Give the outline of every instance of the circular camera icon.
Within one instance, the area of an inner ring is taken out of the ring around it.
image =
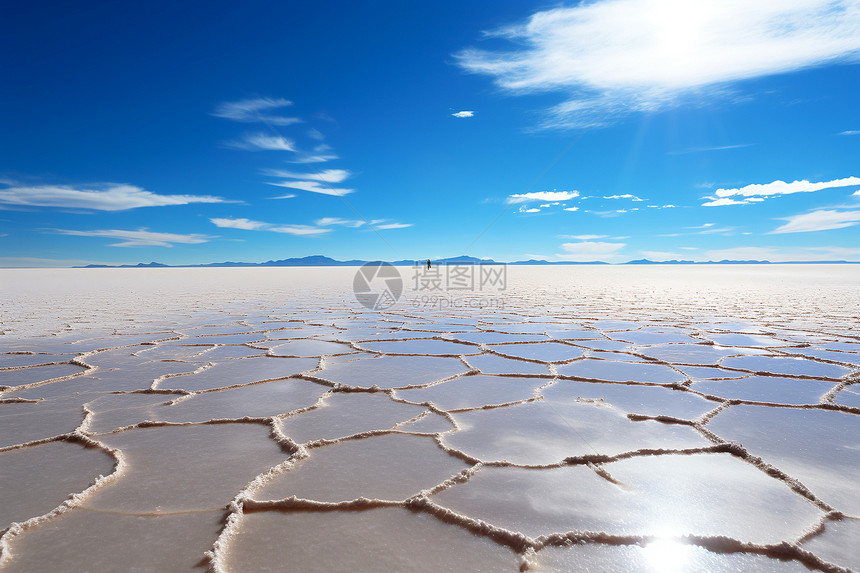
[[[403,282],[399,271],[391,264],[384,262],[371,262],[360,267],[354,276],[353,291],[359,303],[372,310],[384,310],[394,305],[401,296],[403,289]]]

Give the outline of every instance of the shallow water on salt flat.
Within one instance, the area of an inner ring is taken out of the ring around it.
[[[797,535],[821,516],[821,511],[789,490],[784,484],[728,454],[696,454],[684,456],[640,457],[607,464],[602,467],[621,485],[611,483],[586,466],[572,466],[538,470],[515,468],[484,468],[466,483],[454,487],[433,496],[437,502],[456,511],[481,518],[493,524],[534,536],[578,530],[605,531],[612,533],[672,536],[687,532],[700,535],[722,535],[764,543],[770,543]]]
[[[287,563],[295,571],[317,571],[350,573],[356,571],[397,571],[405,573],[429,571],[462,571],[512,573],[520,571],[516,555],[510,550],[487,539],[450,526],[427,515],[414,513],[400,508],[382,508],[366,511],[341,513],[323,512],[295,513],[267,512],[249,513],[243,519],[239,535],[231,542],[225,570],[233,572],[254,571],[281,572]]]
[[[836,566],[858,568],[856,519],[822,519],[829,508],[860,518],[854,475],[858,474],[860,310],[860,269],[846,266],[722,267],[685,268],[509,268],[504,309],[432,309],[402,303],[384,312],[367,311],[351,298],[353,269],[115,269],[0,271],[0,422],[0,565],[12,571],[200,570],[403,571],[634,570],[795,571]],[[728,439],[738,444],[732,455],[718,448]],[[781,553],[762,544],[786,542]]]
[[[459,378],[424,388],[399,390],[395,394],[400,398],[415,403],[433,402],[437,407],[443,410],[478,408],[523,401],[537,396],[536,389],[549,383],[551,379],[474,375]]]
[[[759,573],[808,573],[809,569],[801,563],[783,561],[765,556],[747,553],[717,554],[700,547],[671,541],[659,540],[643,546],[627,545],[616,546],[603,544],[575,545],[568,547],[548,547],[538,552],[533,570],[540,573],[562,573],[572,571],[637,571],[645,573],[666,573],[678,571],[706,571],[710,573],[737,573],[743,571],[755,571]]]
[[[539,361],[544,362],[565,362],[584,356],[584,350],[573,346],[556,342],[539,342],[541,343],[488,345],[487,348],[498,354],[508,357]]]
[[[299,461],[287,471],[276,477],[255,495],[255,499],[276,500],[292,496],[326,502],[347,501],[361,497],[388,500],[402,500],[417,494],[423,489],[430,488],[469,467],[467,463],[441,450],[433,438],[398,434],[388,434],[360,440],[349,440],[330,445],[315,451],[307,458]]]

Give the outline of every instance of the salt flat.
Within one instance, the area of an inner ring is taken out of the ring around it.
[[[443,297],[409,289],[410,268],[400,268],[405,294],[391,308],[369,310],[353,296],[354,268],[265,268],[0,270],[0,527],[0,567],[9,571],[345,571],[569,571],[584,570],[695,571],[841,571],[859,568],[860,476],[860,265],[509,267],[504,291],[448,293]]]

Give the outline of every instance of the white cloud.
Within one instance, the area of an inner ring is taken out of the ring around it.
[[[711,198],[709,196],[710,201],[703,203],[702,206],[712,207],[716,206],[739,205],[743,204],[747,204],[750,202],[746,200],[739,201],[729,198],[725,197],[717,199]]]
[[[265,176],[316,181],[331,183],[339,183],[345,180],[351,175],[348,170],[340,169],[328,169],[313,173],[298,173],[290,171],[271,169],[267,169],[262,172]]]
[[[847,130],[849,131],[844,131],[839,134],[841,135],[860,135],[860,130]]]
[[[540,212],[540,208],[528,208],[525,206],[521,206],[518,210],[519,212],[524,213],[535,213]]]
[[[826,189],[860,185],[860,177],[853,177],[815,183],[805,180],[801,180],[790,183],[778,180],[765,184],[752,184],[736,189],[719,189],[714,193],[718,198],[736,196],[748,197],[781,195],[805,192],[813,192]]]
[[[278,232],[301,236],[312,235],[318,235],[330,232],[331,229],[305,225],[277,224],[251,220],[244,218],[211,218],[210,221],[215,225],[222,228],[232,228],[246,230]]]
[[[777,234],[818,231],[844,228],[860,224],[860,210],[855,211],[820,210],[809,213],[796,215],[789,217],[783,218],[787,223],[770,232],[772,234]]]
[[[475,113],[474,111],[468,110],[464,110],[451,114],[453,117],[462,118],[466,118],[473,117]]]
[[[214,237],[201,234],[181,234],[152,232],[145,229],[135,230],[101,230],[83,231],[58,229],[53,232],[66,235],[94,237],[104,237],[123,240],[120,242],[107,245],[115,247],[138,247],[151,246],[172,247],[174,243],[185,244],[197,244],[206,242]]]
[[[327,186],[322,186],[319,181],[283,181],[281,182],[268,182],[269,185],[277,186],[301,190],[333,196],[343,196],[353,192],[353,189],[334,188]]]
[[[579,209],[579,207],[575,206],[571,207],[567,207],[562,210],[572,212],[580,210]]]
[[[524,22],[489,32],[489,36],[511,41],[510,52],[467,49],[455,55],[461,66],[471,72],[491,76],[497,85],[514,93],[562,92],[569,99],[550,110],[546,126],[574,126],[598,123],[603,116],[664,107],[674,104],[681,95],[724,87],[727,83],[802,69],[837,61],[856,59],[860,48],[860,13],[854,0],[604,0],[537,12]]]
[[[118,211],[142,207],[182,205],[193,203],[218,203],[229,202],[222,198],[213,196],[181,195],[160,195],[135,186],[122,184],[99,184],[96,189],[76,188],[58,185],[26,186],[13,186],[0,190],[0,204],[28,206],[56,207],[78,209],[89,209],[105,211]]]
[[[240,141],[229,142],[228,145],[231,147],[253,151],[267,151],[271,150],[280,151],[288,151],[297,152],[294,141],[280,136],[275,136],[262,133],[254,133],[252,134],[245,134]]]
[[[383,230],[392,229],[397,229],[411,227],[412,224],[392,222],[393,223],[385,223],[373,225],[377,229]]]
[[[340,158],[335,153],[331,151],[331,147],[325,144],[322,144],[315,147],[312,152],[302,151],[301,150],[297,151],[298,155],[294,159],[286,161],[289,163],[298,163],[303,164],[324,162]]]
[[[734,231],[734,227],[709,227],[709,228],[699,231],[698,230],[698,234],[730,234]]]
[[[605,235],[583,234],[585,235],[560,235],[559,238],[566,239],[573,239],[583,241],[588,241],[598,239],[606,238],[609,236]]]
[[[851,195],[854,196],[860,197],[860,190],[856,191]]]
[[[566,253],[556,255],[559,259],[578,262],[600,261],[609,262],[619,262],[623,260],[623,256],[617,252],[627,245],[623,243],[593,242],[587,241],[573,243],[565,243],[560,246]]]
[[[550,192],[532,192],[520,194],[515,194],[508,196],[505,203],[512,204],[521,203],[533,200],[542,201],[564,201],[579,197],[579,191],[564,191],[560,192],[554,191]]]
[[[644,200],[632,194],[621,194],[623,195],[618,195],[604,196],[603,199],[630,199],[634,201],[640,202]]]
[[[364,220],[349,220],[338,218],[327,217],[315,221],[315,224],[319,226],[328,226],[337,225],[356,228],[366,224]]]
[[[263,122],[283,126],[301,122],[299,118],[274,115],[269,112],[280,108],[292,105],[291,101],[280,98],[275,99],[269,98],[256,98],[230,102],[225,102],[218,105],[212,115],[223,118],[241,122]]]
[[[290,234],[299,236],[318,235],[328,233],[331,229],[322,229],[317,227],[306,225],[275,225],[265,229],[273,232]]]
[[[211,218],[210,221],[218,227],[227,228],[233,228],[247,230],[258,230],[269,225],[262,222],[250,220],[246,218]]]

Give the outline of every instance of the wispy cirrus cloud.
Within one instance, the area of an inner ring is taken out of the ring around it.
[[[282,151],[297,152],[296,146],[294,141],[281,136],[265,134],[266,133],[249,133],[243,135],[240,140],[233,141],[226,143],[230,147],[252,151]]]
[[[106,211],[119,211],[143,207],[182,205],[194,203],[224,203],[229,201],[220,197],[205,195],[160,195],[132,185],[104,183],[93,185],[81,186],[51,185],[39,185],[35,186],[15,185],[0,189],[0,204],[33,207],[49,207]]]
[[[379,223],[373,224],[373,228],[384,230],[399,229],[411,227],[413,224],[409,223],[389,222],[381,222]]]
[[[796,215],[780,219],[788,222],[769,233],[772,234],[779,234],[820,231],[837,229],[854,226],[860,224],[860,210],[849,211],[829,210],[819,210],[808,213]]]
[[[718,151],[738,149],[752,146],[754,144],[736,144],[732,145],[715,146],[705,147],[692,147],[681,150],[668,152],[669,155],[680,155],[705,152],[714,151]]]
[[[288,224],[277,224],[259,221],[250,220],[245,218],[210,218],[210,222],[221,228],[230,228],[255,231],[267,231],[290,234],[297,236],[311,236],[324,234],[330,232],[331,229],[308,225]]]
[[[351,220],[339,218],[326,217],[315,221],[315,224],[322,226],[329,226],[334,225],[355,228],[366,226],[379,230],[398,229],[411,227],[414,224],[408,223],[402,223],[385,219],[377,219],[368,221],[362,220]]]
[[[246,99],[230,102],[224,102],[218,105],[211,115],[239,122],[263,122],[275,125],[283,126],[301,122],[301,118],[284,116],[273,113],[275,110],[292,105],[291,101],[281,98],[263,98]]]
[[[860,135],[860,130],[848,130],[840,133],[840,135]]]
[[[335,188],[319,182],[321,181],[292,181],[287,180],[279,182],[266,182],[270,185],[300,190],[327,195],[336,196],[343,196],[353,192],[353,189],[339,188]]]
[[[574,127],[604,123],[608,117],[675,106],[682,96],[704,91],[717,92],[732,82],[798,70],[842,60],[856,60],[860,51],[860,15],[855,0],[712,0],[603,0],[537,12],[524,22],[487,32],[488,37],[511,41],[511,48],[505,52],[469,48],[454,55],[465,70],[492,77],[498,86],[513,94],[557,92],[567,99],[546,112],[544,127]]]
[[[252,151],[289,151],[287,163],[313,164],[326,162],[337,158],[329,146],[321,142],[325,135],[317,129],[312,127],[296,134],[306,138],[303,144],[297,144],[295,140],[278,134],[273,125],[288,125],[302,121],[298,118],[292,118],[273,114],[272,111],[292,104],[288,99],[257,98],[219,104],[213,115],[235,121],[248,122],[260,121],[269,124],[272,134],[262,132],[246,133],[239,139],[226,143],[230,147]],[[283,179],[279,181],[266,183],[271,185],[326,195],[342,197],[354,191],[353,189],[332,186],[345,180],[350,176],[350,171],[343,169],[329,169],[308,173],[304,173],[281,169],[264,169],[262,175]],[[292,192],[270,198],[275,199],[286,199],[296,197]]]
[[[564,201],[579,197],[579,191],[556,191],[534,192],[519,194],[515,194],[509,195],[506,199],[506,204],[513,204],[522,203],[530,201]]]
[[[763,201],[767,198],[775,196],[818,191],[822,190],[860,185],[860,177],[852,176],[846,178],[814,183],[807,180],[797,180],[790,183],[780,180],[765,184],[751,184],[743,187],[730,189],[720,188],[715,191],[713,196],[703,197],[710,200],[702,204],[707,207],[746,204]]]
[[[315,224],[321,226],[330,226],[335,225],[355,228],[360,227],[366,224],[366,222],[362,220],[350,220],[333,217],[325,217],[315,221]]]
[[[311,151],[302,150],[298,150],[296,156],[292,159],[287,160],[288,163],[302,164],[317,163],[321,163],[334,160],[339,159],[339,156],[333,152],[331,147],[325,144],[315,146]]]
[[[146,247],[151,246],[172,247],[176,244],[196,244],[205,243],[216,237],[203,234],[184,234],[153,232],[144,228],[136,230],[91,230],[87,231],[58,229],[52,231],[64,235],[90,237],[101,237],[122,240],[117,243],[112,243],[107,246],[116,247]]]
[[[328,169],[312,173],[299,173],[291,171],[274,169],[267,169],[262,172],[265,176],[282,178],[297,179],[309,181],[316,181],[330,183],[339,183],[345,180],[351,175],[349,171],[344,169]]]

